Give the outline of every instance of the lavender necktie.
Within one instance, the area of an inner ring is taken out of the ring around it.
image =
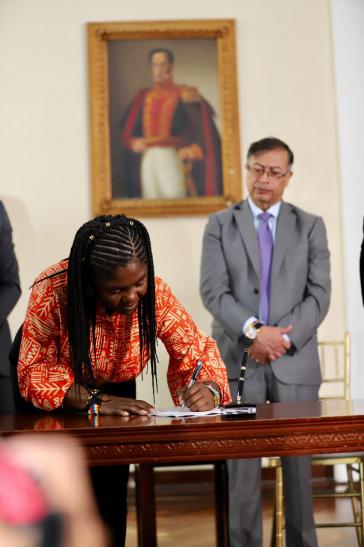
[[[270,278],[273,244],[273,239],[271,230],[269,226],[268,222],[272,215],[266,212],[257,215],[260,220],[260,224],[258,230],[258,235],[260,259],[260,305],[261,319],[264,323],[268,323],[269,315],[270,282]]]

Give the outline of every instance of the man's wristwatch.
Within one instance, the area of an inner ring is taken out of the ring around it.
[[[221,400],[220,392],[215,387],[210,384],[205,384],[206,386],[211,392],[213,396],[215,407],[216,408],[220,406]]]
[[[258,321],[253,321],[247,328],[244,334],[245,342],[246,342],[248,346],[252,344],[256,338],[259,331],[264,325],[265,324]]]

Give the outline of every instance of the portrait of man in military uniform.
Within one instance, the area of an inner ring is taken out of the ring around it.
[[[110,70],[110,126],[112,134],[112,184],[113,198],[173,199],[203,196],[217,196],[222,194],[221,146],[218,111],[219,99],[216,51],[214,40],[164,40],[160,41],[145,40],[136,45],[126,41],[109,44]],[[125,78],[127,69],[130,78]]]

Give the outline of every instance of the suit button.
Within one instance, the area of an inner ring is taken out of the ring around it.
[[[254,294],[259,294],[259,289],[258,288],[254,288]]]

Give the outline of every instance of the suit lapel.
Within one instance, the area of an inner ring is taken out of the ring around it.
[[[259,262],[259,251],[257,235],[254,225],[253,216],[247,201],[244,201],[238,205],[234,211],[235,220],[247,251],[249,257],[258,277],[260,269]]]
[[[271,275],[273,281],[278,275],[288,248],[293,244],[295,236],[295,217],[292,213],[290,206],[284,202],[283,202],[281,206],[277,222],[272,264]]]

